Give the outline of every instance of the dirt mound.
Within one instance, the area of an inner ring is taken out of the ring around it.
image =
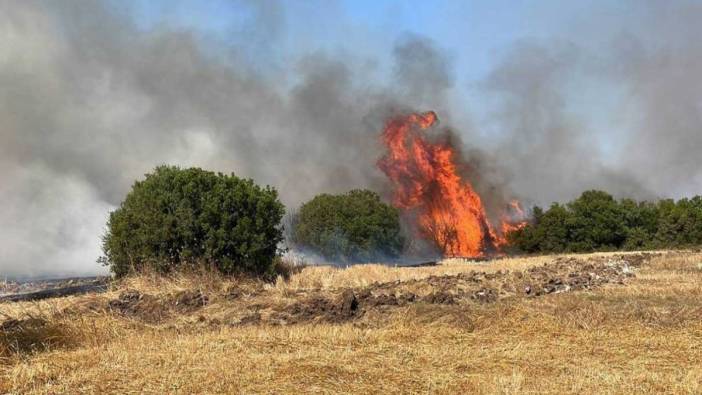
[[[121,293],[117,299],[109,301],[108,306],[112,311],[124,316],[137,319],[144,322],[151,323],[157,323],[163,321],[171,316],[169,310],[157,297],[134,290],[128,290]]]
[[[172,302],[175,309],[181,312],[191,312],[196,310],[206,305],[209,300],[208,296],[203,293],[199,290],[195,291],[186,290],[176,293],[172,298]]]
[[[558,257],[543,265],[515,271],[472,271],[450,276],[436,276],[420,279],[373,284],[369,286],[334,290],[316,289],[302,289],[287,292],[281,296],[279,291],[261,286],[235,287],[225,291],[223,303],[231,304],[231,309],[215,318],[213,322],[225,322],[231,325],[255,325],[262,324],[283,325],[313,322],[340,323],[355,320],[368,315],[383,314],[399,307],[429,305],[433,308],[456,306],[464,311],[478,304],[494,303],[506,298],[531,298],[560,293],[592,289],[607,284],[624,284],[637,268],[652,258],[655,254],[625,254],[606,257]],[[160,323],[179,314],[191,314],[209,304],[209,297],[199,290],[188,290],[160,296],[145,294],[135,290],[128,290],[121,293],[118,298],[107,302],[107,310],[121,315],[148,323]]]
[[[436,305],[468,305],[472,303],[493,303],[503,298],[518,297],[528,298],[564,292],[590,289],[607,284],[623,284],[627,278],[634,276],[633,270],[651,258],[655,254],[636,254],[584,259],[572,258],[557,258],[546,264],[521,271],[500,271],[494,272],[474,271],[453,276],[435,276],[423,279],[376,284],[367,287],[341,290],[336,293],[324,292],[320,290],[310,292],[301,297],[296,295],[292,302],[274,306],[272,315],[260,314],[258,310],[265,310],[265,305],[256,304],[256,313],[243,317],[241,324],[259,323],[290,324],[306,322],[327,322],[338,323],[355,319],[375,310],[381,310],[418,303]]]
[[[287,306],[280,306],[277,312],[272,315],[271,319],[274,323],[289,324],[311,321],[316,321],[336,323],[347,321],[352,318],[357,314],[359,306],[358,300],[351,289],[347,289],[335,298],[330,298],[319,296],[314,296],[303,301],[297,302]]]
[[[453,304],[457,304],[456,299],[451,293],[443,291],[445,292],[438,292],[432,293],[428,295],[421,299],[423,303],[434,304],[446,304],[450,305]]]
[[[549,263],[522,271],[499,271],[495,272],[473,271],[452,276],[434,276],[424,279],[373,285],[366,290],[374,294],[392,295],[397,299],[415,296],[421,289],[428,289],[433,291],[419,299],[427,303],[451,303],[450,300],[470,300],[483,303],[496,301],[501,298],[517,296],[535,297],[548,294],[578,290],[589,289],[610,283],[622,284],[628,278],[634,276],[633,270],[651,258],[653,254],[618,255],[608,258],[598,257],[585,260],[576,258],[557,258]]]
[[[207,304],[209,300],[208,296],[198,290],[194,291],[188,290],[180,291],[174,294],[161,299],[155,296],[143,293],[136,290],[126,290],[120,294],[118,298],[108,302],[108,306],[110,310],[124,316],[136,319],[149,323],[159,323],[171,317],[174,313],[184,314],[191,313],[201,308]]]

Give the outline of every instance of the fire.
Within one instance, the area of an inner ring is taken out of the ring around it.
[[[511,232],[522,228],[527,225],[526,219],[526,215],[522,208],[518,200],[512,200],[509,204],[506,212],[502,215],[501,222],[501,226],[502,234],[498,240],[498,247],[507,243],[506,235]]]
[[[416,222],[421,236],[435,243],[446,256],[478,257],[497,250],[506,243],[505,234],[524,225],[523,221],[518,223],[514,219],[523,220],[524,214],[517,201],[510,203],[508,211],[504,214],[498,232],[488,219],[481,198],[468,181],[462,179],[459,174],[455,149],[447,142],[430,142],[422,132],[436,123],[438,119],[436,113],[432,112],[416,113],[395,117],[387,121],[381,137],[388,151],[378,162],[379,168],[388,176],[394,187],[393,204],[404,211],[416,215]]]

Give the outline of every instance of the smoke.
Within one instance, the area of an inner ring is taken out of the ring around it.
[[[350,70],[349,62],[321,53],[305,54],[295,61],[292,76],[276,74],[275,70],[259,71],[261,63],[271,59],[270,51],[254,58],[251,42],[271,42],[279,33],[280,12],[253,4],[253,24],[238,31],[246,36],[246,45],[236,43],[209,49],[194,31],[165,28],[142,32],[125,13],[104,3],[76,1],[60,4],[30,1],[0,2],[0,24],[4,31],[0,53],[0,164],[5,175],[0,193],[2,250],[0,274],[22,276],[80,274],[95,271],[100,239],[108,212],[119,204],[134,180],[161,163],[200,166],[254,178],[257,182],[276,186],[284,202],[293,207],[320,192],[343,192],[351,188],[384,184],[375,164],[381,152],[376,138],[388,109],[400,105],[387,98],[406,95],[363,83],[366,70]],[[404,59],[398,59],[397,68],[407,70]],[[422,60],[412,59],[412,67],[421,67]],[[408,39],[404,45],[412,46],[415,39]]]
[[[72,1],[68,2],[0,1],[0,226],[0,275],[37,276],[96,273],[100,239],[109,210],[116,208],[133,181],[160,164],[192,165],[254,178],[258,183],[274,185],[291,208],[321,192],[335,193],[366,186],[383,192],[388,184],[374,164],[382,154],[378,136],[387,114],[407,110],[434,110],[462,146],[480,190],[501,201],[513,195],[540,204],[573,197],[585,188],[602,188],[623,196],[646,197],[699,193],[702,175],[695,156],[702,148],[700,87],[702,83],[701,6],[677,2],[636,4],[647,11],[623,33],[612,27],[611,42],[594,49],[575,40],[519,42],[497,58],[497,66],[473,88],[489,103],[490,117],[475,119],[467,106],[455,104],[457,70],[450,54],[440,44],[416,35],[403,35],[388,52],[388,58],[370,59],[326,51],[289,55],[275,50],[285,35],[285,8],[276,2],[244,2],[252,17],[234,30],[230,40],[218,40],[194,29],[165,25],[150,29],[141,29],[119,2]],[[593,108],[608,115],[595,124],[587,118]],[[454,119],[470,119],[472,123],[453,123]],[[656,26],[655,36],[644,27]]]
[[[659,194],[676,196],[702,193],[702,169],[699,164],[699,154],[702,150],[702,42],[698,39],[702,33],[702,26],[699,22],[702,17],[702,4],[698,2],[658,2],[650,9],[645,22],[647,26],[655,26],[656,32],[646,29],[643,35],[623,35],[616,40],[613,46],[614,55],[610,63],[613,78],[621,80],[627,99],[631,99],[631,105],[623,108],[635,127],[628,146],[630,150],[625,157],[626,169],[632,169],[642,178],[646,177],[649,188]]]
[[[550,41],[524,40],[516,43],[506,51],[497,65],[479,85],[487,99],[495,100],[491,121],[500,141],[490,153],[500,160],[509,189],[531,201],[543,204],[571,199],[585,189],[604,189],[618,196],[646,199],[695,195],[702,191],[702,169],[697,158],[702,146],[702,45],[698,38],[702,32],[702,4],[684,1],[640,2],[630,4],[630,18],[607,24],[598,19],[578,30],[580,37],[566,37]]]
[[[604,189],[620,196],[650,197],[650,193],[640,181],[638,174],[632,172],[625,174],[608,165],[596,132],[579,113],[577,109],[570,108],[573,85],[577,86],[585,76],[583,61],[587,56],[578,48],[569,44],[552,44],[547,47],[532,42],[521,42],[515,44],[481,84],[487,95],[497,96],[499,104],[493,116],[503,136],[492,155],[499,160],[501,167],[508,170],[505,182],[516,193],[532,201],[545,203],[571,199],[585,189]],[[627,153],[616,153],[620,156]]]
[[[416,108],[430,107],[434,106],[446,108],[449,89],[453,87],[454,79],[449,55],[440,50],[435,43],[428,39],[413,35],[407,35],[399,40],[393,50],[395,65],[394,69],[396,81],[397,95],[404,98],[409,104]]]

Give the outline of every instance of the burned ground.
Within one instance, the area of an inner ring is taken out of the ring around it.
[[[288,324],[312,321],[337,322],[359,319],[372,310],[384,310],[419,303],[428,304],[469,306],[475,303],[493,303],[506,298],[532,298],[550,294],[592,289],[607,284],[624,285],[627,279],[634,277],[635,269],[659,254],[644,253],[636,255],[616,255],[611,257],[575,258],[556,258],[551,262],[522,271],[499,271],[492,273],[481,271],[472,271],[452,276],[434,276],[424,279],[375,284],[361,288],[343,288],[331,292],[324,290],[310,290],[296,294],[292,302],[285,302],[270,308],[275,312],[267,316],[260,314],[264,306],[255,305],[259,317],[269,317],[260,321],[276,324]]]

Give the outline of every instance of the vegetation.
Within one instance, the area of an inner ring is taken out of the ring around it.
[[[661,256],[638,268],[625,285],[612,284],[583,292],[571,291],[541,297],[501,299],[491,303],[469,302],[455,305],[415,303],[400,307],[387,306],[382,314],[367,314],[353,321],[341,323],[311,321],[293,325],[236,324],[239,317],[255,314],[242,308],[243,302],[253,311],[306,303],[311,288],[332,294],[341,287],[366,287],[373,283],[394,284],[400,280],[420,294],[445,291],[430,280],[472,271],[529,275],[529,271],[554,261],[555,257],[504,258],[487,265],[462,262],[422,268],[398,268],[375,265],[354,266],[347,269],[309,267],[274,286],[208,274],[185,276],[179,272],[165,276],[145,275],[127,278],[107,293],[1,306],[0,341],[0,393],[54,394],[59,393],[360,393],[639,393],[698,393],[702,392],[700,285],[702,281],[701,253],[676,253]],[[130,289],[145,294],[133,311],[142,314],[164,308],[159,323],[144,322],[147,315],[131,315],[103,307]],[[198,308],[172,303],[183,290],[201,291],[210,298],[206,305]],[[232,290],[248,296],[232,299]],[[593,255],[574,257],[586,263]],[[8,325],[10,320],[21,320],[22,325]]]
[[[365,262],[390,257],[396,257],[402,250],[404,242],[401,232],[398,209],[383,203],[376,193],[366,190],[352,190],[346,194],[338,195],[322,194],[303,204],[293,221],[294,225],[292,233],[293,242],[298,246],[309,249],[329,259],[338,259]]]
[[[138,271],[147,267],[162,272],[184,264],[206,263],[214,266],[224,274],[239,271],[263,273],[271,269],[278,251],[278,244],[282,239],[281,219],[285,209],[278,199],[277,192],[269,187],[261,188],[252,181],[196,168],[184,169],[168,166],[162,166],[157,168],[142,181],[137,181],[119,208],[110,214],[106,233],[103,239],[104,261],[118,277],[133,271]]]
[[[607,193],[593,190],[584,192],[580,197],[564,205],[555,203],[545,211],[539,207],[533,208],[533,222],[527,226],[508,235],[511,246],[526,252],[584,252],[600,250],[626,250],[668,248],[677,248],[702,245],[702,196],[674,201],[669,199],[656,202],[639,202],[629,199],[617,200]]]

